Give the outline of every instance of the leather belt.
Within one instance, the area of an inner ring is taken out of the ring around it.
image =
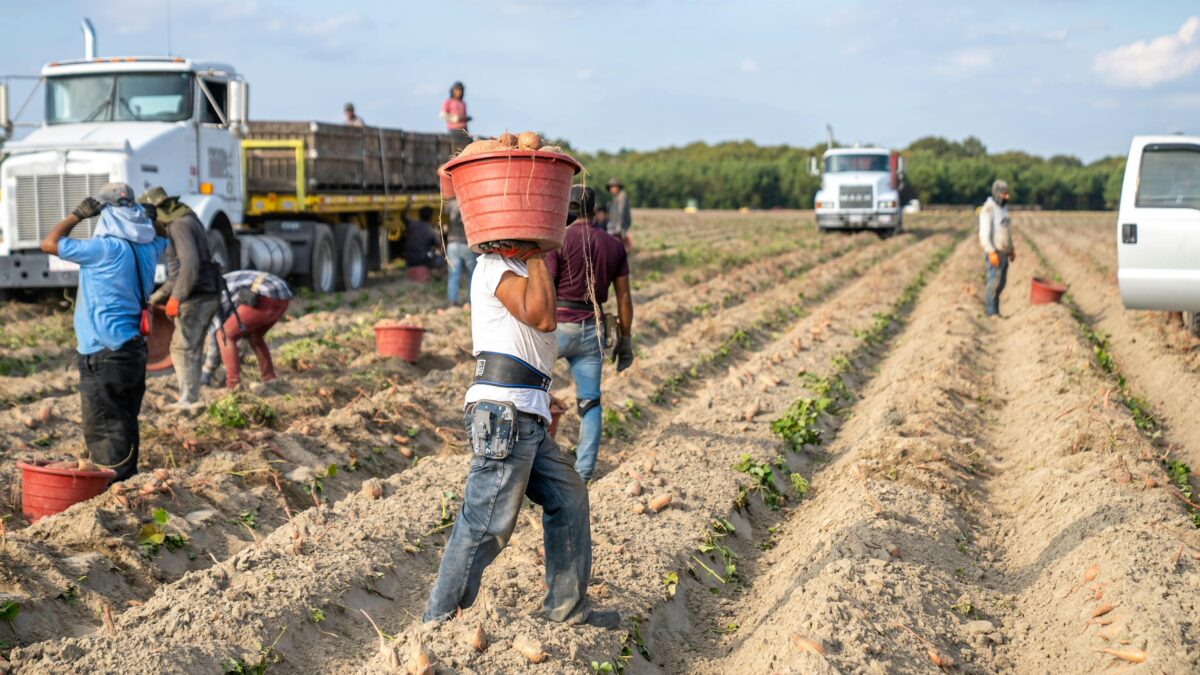
[[[477,360],[473,384],[482,384],[510,388],[538,389],[544,391],[549,391],[552,378],[521,359],[510,355],[496,352],[481,351],[476,356]]]
[[[560,300],[562,299],[556,301],[556,307],[566,309],[581,310],[591,312],[593,311],[593,307],[591,303],[569,300]]]

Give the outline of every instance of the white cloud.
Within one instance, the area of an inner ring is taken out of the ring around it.
[[[1160,83],[1180,78],[1200,68],[1200,17],[1192,16],[1187,19],[1176,33],[1155,37],[1149,40],[1138,41],[1097,55],[1093,63],[1093,70],[1111,84],[1118,86],[1148,88]]]
[[[745,73],[751,73],[751,74],[759,72],[760,68],[758,62],[753,59],[747,58],[741,61],[739,65],[740,70]]]
[[[357,13],[344,13],[327,17],[317,21],[300,23],[295,26],[296,32],[302,35],[317,36],[328,36],[336,34],[343,29],[361,23],[361,16]]]
[[[946,62],[935,68],[936,72],[946,75],[962,75],[991,68],[993,61],[992,50],[981,48],[972,48],[960,51],[951,56]]]

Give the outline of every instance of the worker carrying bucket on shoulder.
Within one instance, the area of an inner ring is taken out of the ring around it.
[[[466,394],[464,421],[472,453],[462,507],[452,529],[424,615],[424,621],[445,621],[476,602],[484,569],[497,557],[511,536],[526,496],[543,507],[547,592],[542,609],[552,621],[614,628],[619,625],[618,613],[593,610],[587,596],[592,563],[589,495],[569,456],[558,448],[548,429],[551,423],[550,375],[557,355],[555,288],[546,263],[546,253],[561,245],[572,175],[581,167],[570,157],[557,153],[512,149],[456,157],[443,169],[453,179],[470,247],[480,253],[470,288],[474,379]]]

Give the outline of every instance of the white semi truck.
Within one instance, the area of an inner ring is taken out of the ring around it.
[[[1193,334],[1200,338],[1200,137],[1178,136],[1138,136],[1133,138],[1127,160],[1117,221],[1118,282],[1123,303],[1127,308],[1183,312],[1185,324]]]
[[[811,158],[810,174],[821,177],[821,186],[815,197],[816,222],[820,231],[873,231],[882,236],[888,236],[902,230],[902,205],[900,201],[900,192],[903,186],[904,158],[897,152],[875,147],[855,147],[851,148],[829,148],[824,154],[819,169],[816,157]]]
[[[45,97],[45,120],[23,139],[6,141],[0,173],[0,296],[14,289],[74,287],[78,282],[75,265],[38,251],[41,238],[82,199],[112,180],[128,183],[137,193],[157,184],[192,208],[209,231],[210,250],[227,269],[250,267],[274,272],[319,292],[359,288],[368,274],[390,260],[407,219],[422,206],[439,207],[437,167],[451,154],[450,136],[312,122],[255,122],[248,119],[249,86],[231,65],[173,57],[96,57],[90,24],[85,21],[86,58],[48,63],[40,73]],[[11,137],[7,87],[0,82],[0,127]],[[73,238],[90,237],[95,219],[74,228]]]

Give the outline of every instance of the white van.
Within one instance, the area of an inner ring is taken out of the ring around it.
[[[1128,308],[1184,312],[1185,322],[1194,335],[1200,336],[1200,137],[1178,136],[1137,136],[1132,141],[1125,170],[1117,227],[1118,278],[1123,304]]]

